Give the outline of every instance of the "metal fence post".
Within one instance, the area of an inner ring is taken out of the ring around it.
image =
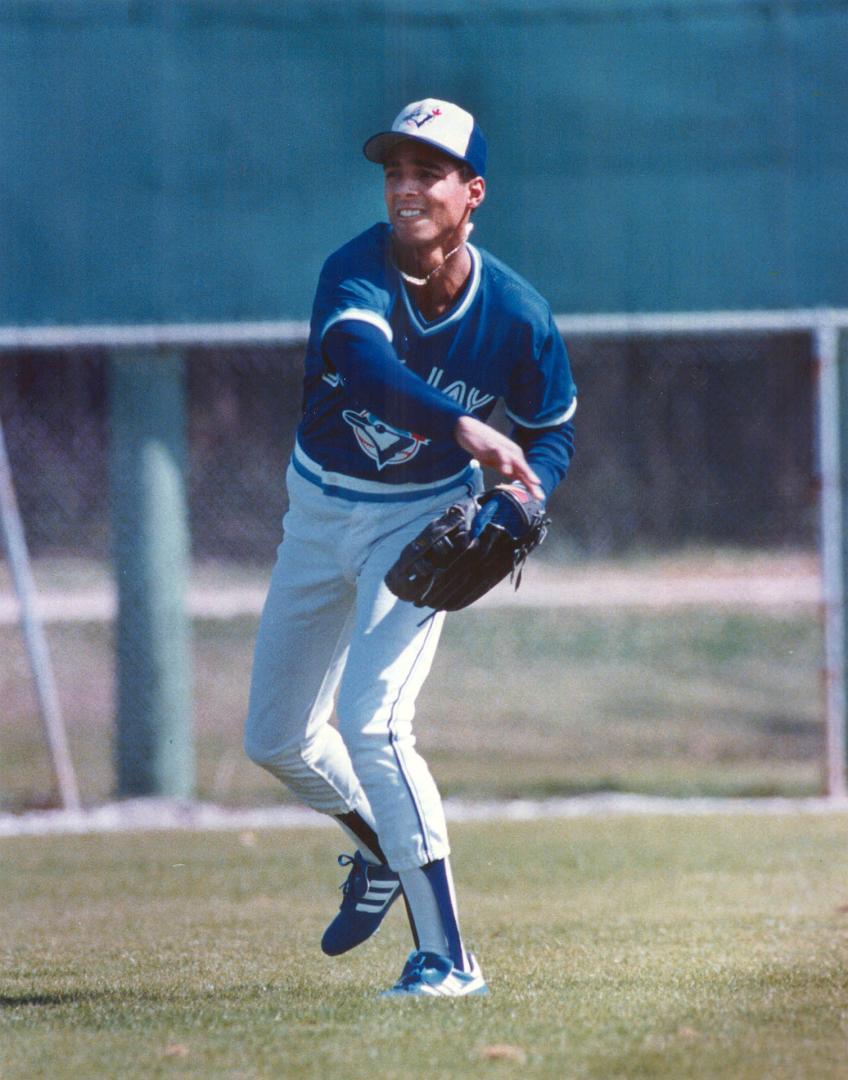
[[[848,591],[848,430],[848,352],[845,333],[833,322],[821,324],[815,331],[815,346],[818,369],[819,448],[821,486],[821,538],[825,648],[825,670],[827,769],[827,792],[833,798],[844,798],[848,792],[846,784],[846,707],[848,700],[846,689],[846,643],[848,639],[845,596]]]
[[[0,525],[11,574],[19,603],[21,627],[62,804],[65,809],[77,810],[80,805],[80,798],[47,642],[36,605],[35,592],[25,535],[20,516],[2,424],[0,420]]]
[[[116,764],[118,795],[191,796],[194,788],[194,752],[191,726],[189,632],[185,601],[189,549],[185,481],[186,448],[183,357],[176,351],[130,350],[113,352],[111,370],[112,451],[110,460],[114,567],[118,599],[116,634],[117,678]]]

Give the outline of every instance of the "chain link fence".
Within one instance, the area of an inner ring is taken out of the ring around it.
[[[810,335],[799,334],[570,338],[568,342],[578,389],[577,450],[570,476],[551,502],[558,535],[576,552],[594,556],[705,543],[751,546],[815,546],[817,495],[814,432],[814,377]],[[194,557],[267,562],[279,537],[285,498],[283,475],[300,409],[302,347],[187,350],[188,495]],[[18,495],[33,556],[64,555],[103,560],[109,552],[108,443],[108,356],[103,351],[6,354],[0,361],[0,402]]]
[[[639,556],[693,550],[793,551],[816,559],[818,516],[813,346],[809,333],[567,336],[580,402],[576,419],[577,451],[570,475],[551,501],[552,536],[540,553],[547,567],[613,565]],[[188,467],[186,479],[195,585],[215,596],[237,585],[249,601],[223,619],[195,613],[194,718],[197,731],[199,796],[227,803],[279,800],[279,787],[243,759],[240,742],[256,619],[286,505],[284,471],[301,406],[302,345],[185,349]],[[99,802],[113,795],[114,671],[110,605],[109,353],[101,348],[0,353],[0,410],[20,508],[42,600],[54,600],[48,632],[84,802]],[[666,752],[631,723],[645,691],[631,684],[651,677],[651,662],[625,679],[620,706],[588,701],[609,676],[584,660],[593,684],[557,692],[565,702],[553,721],[570,740],[568,747],[550,746],[545,762],[529,753],[526,775],[553,791],[658,782],[646,765],[629,772],[598,764],[615,734],[598,736],[601,715],[637,757],[648,744],[661,763]],[[794,705],[764,698],[748,706],[724,703],[721,715],[735,718],[737,707],[767,740],[746,742],[751,759],[773,758],[774,770],[758,773],[760,790],[815,790],[822,757],[822,707],[817,691],[820,636],[814,613],[777,640],[769,630],[769,683],[790,643],[805,637],[805,668]],[[49,804],[55,797],[6,567],[0,563],[0,809]],[[720,639],[705,645],[705,660],[668,693],[685,697],[688,714],[715,728],[713,705],[691,700],[699,680],[720,680],[727,634],[740,649],[756,628],[723,624]],[[714,732],[690,738],[684,726],[672,728],[682,762],[717,777],[724,753]],[[661,635],[614,621],[592,625],[601,652],[613,641],[659,643]],[[426,735],[438,766],[440,745],[456,750],[458,720],[447,733]],[[561,618],[567,653],[588,624]],[[707,641],[705,622],[677,631]],[[467,745],[490,745],[482,732],[472,731]],[[451,702],[439,703],[436,713],[448,715]],[[560,753],[556,783],[549,776]],[[662,726],[661,709],[649,721]]]

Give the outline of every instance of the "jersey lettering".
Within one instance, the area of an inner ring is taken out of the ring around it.
[[[444,390],[445,395],[456,401],[470,412],[480,409],[494,400],[494,395],[486,393],[475,387],[467,388],[464,380],[456,380]],[[427,380],[428,384],[439,389],[445,370],[433,366]]]
[[[521,417],[528,427],[542,426],[547,418],[564,416],[575,396],[567,356],[547,304],[530,285],[488,253],[467,245],[474,266],[461,301],[434,321],[420,320],[391,257],[391,228],[383,222],[365,231],[332,254],[325,264],[317,288],[304,367],[304,410],[297,438],[303,452],[329,474],[358,481],[377,481],[388,489],[397,485],[438,486],[445,478],[459,475],[469,462],[469,454],[445,433],[426,437],[392,426],[352,397],[336,372],[328,370],[322,350],[323,330],[345,311],[372,312],[377,323],[386,327],[401,364],[484,423],[501,397],[508,416]],[[397,418],[403,424],[425,423]]]
[[[465,404],[466,409],[470,412],[480,409],[494,400],[494,395],[481,392],[476,388],[473,387],[469,390]]]

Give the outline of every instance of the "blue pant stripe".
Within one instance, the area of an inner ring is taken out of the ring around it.
[[[420,658],[424,652],[434,625],[432,620],[429,624],[420,648],[404,680],[399,689],[390,711],[388,723],[389,740],[402,778],[412,801],[423,840],[427,862],[431,861],[432,855],[428,842],[428,836],[421,807],[421,801],[413,782],[405,766],[393,727],[395,716],[395,710],[402,696],[404,688],[411,677]]]
[[[450,955],[455,967],[465,971],[465,959],[457,915],[447,874],[447,868],[444,858],[429,863],[422,868],[431,885],[442,919],[443,927],[450,951]]]

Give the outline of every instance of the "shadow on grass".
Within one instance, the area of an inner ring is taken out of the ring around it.
[[[109,1002],[119,999],[123,1006],[135,1004],[174,1004],[174,995],[167,989],[137,990],[115,987],[101,990],[91,990],[81,989],[40,993],[0,994],[0,1011],[11,1011],[20,1009],[76,1006]],[[193,992],[194,1000],[208,999],[218,1002],[223,1000],[234,1001],[261,997],[275,994],[282,997],[289,993],[297,993],[292,987],[258,984],[242,984],[207,991]]]
[[[107,995],[101,992],[67,991],[68,992],[41,994],[0,995],[0,1009],[13,1009],[34,1006],[61,1006],[97,1000]]]

